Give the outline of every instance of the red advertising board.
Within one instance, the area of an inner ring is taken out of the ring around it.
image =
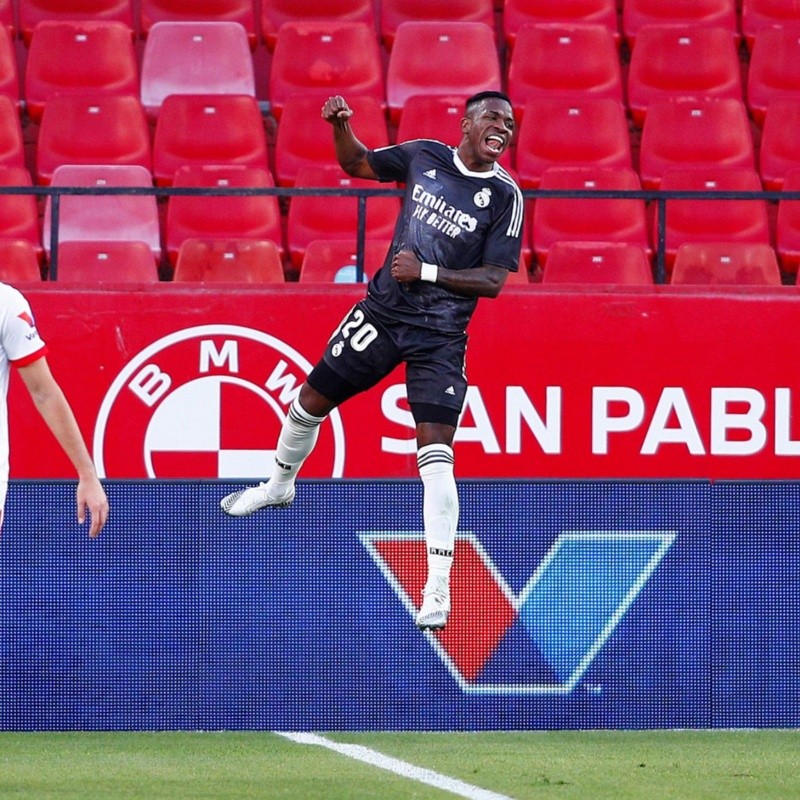
[[[800,392],[795,344],[800,297],[792,286],[774,290],[682,291],[675,287],[608,292],[556,290],[536,285],[507,288],[496,300],[482,300],[471,325],[467,365],[470,388],[456,443],[457,477],[793,479],[800,477]],[[110,478],[255,478],[264,476],[287,404],[350,305],[363,294],[359,287],[272,286],[261,288],[195,288],[161,284],[154,287],[81,292],[51,287],[26,290],[41,333],[50,348],[50,365],[71,403],[102,474]],[[402,371],[398,370],[374,389],[348,402],[323,425],[318,447],[304,468],[303,477],[410,477],[416,475],[413,425],[406,405]],[[11,477],[72,478],[72,470],[36,412],[17,378],[10,391]]]

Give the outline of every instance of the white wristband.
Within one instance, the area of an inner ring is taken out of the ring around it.
[[[438,275],[438,267],[437,265],[425,262],[421,262],[421,268],[420,279],[427,282],[436,283]]]

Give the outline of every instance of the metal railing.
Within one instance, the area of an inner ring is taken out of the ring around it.
[[[364,247],[366,236],[366,222],[367,200],[372,197],[404,197],[404,190],[395,188],[352,188],[244,187],[118,187],[9,186],[0,188],[0,194],[31,194],[50,198],[49,280],[57,280],[60,201],[63,196],[86,195],[152,195],[163,198],[182,195],[235,197],[265,195],[290,198],[297,196],[329,196],[357,198],[357,280],[362,280],[364,269]],[[523,194],[526,201],[543,198],[602,199],[620,199],[639,200],[655,204],[655,262],[654,279],[656,283],[666,283],[666,236],[667,206],[669,201],[685,199],[732,200],[758,200],[772,202],[800,199],[800,191],[687,191],[632,190],[524,189]]]

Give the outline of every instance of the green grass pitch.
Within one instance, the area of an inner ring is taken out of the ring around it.
[[[751,731],[645,731],[426,733],[325,733],[333,742],[357,744],[502,796],[522,799],[599,800],[786,800],[800,797],[800,732],[792,730]],[[402,800],[455,797],[452,793],[406,778],[317,746],[299,744],[266,732],[179,733],[0,733],[0,797],[4,800],[327,800]]]

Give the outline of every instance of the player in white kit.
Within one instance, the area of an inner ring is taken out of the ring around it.
[[[107,498],[70,406],[49,368],[46,357],[47,349],[37,330],[30,306],[25,297],[14,287],[0,282],[0,525],[2,520],[8,485],[9,469],[9,436],[7,396],[11,366],[15,367],[28,390],[37,409],[75,468],[78,476],[76,496],[78,522],[82,524],[88,512],[90,518],[89,535],[93,538],[99,535],[108,517],[109,507]]]

